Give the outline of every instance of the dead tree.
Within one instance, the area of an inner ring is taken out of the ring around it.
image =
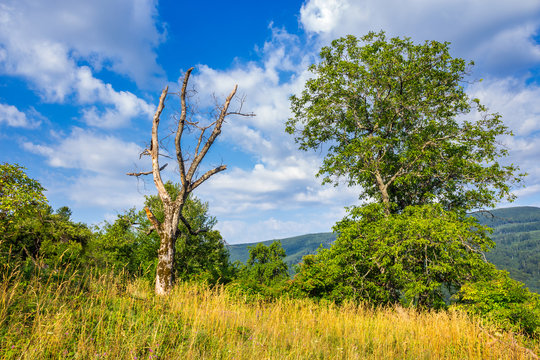
[[[186,101],[186,94],[189,77],[194,68],[190,68],[185,75],[180,93],[181,111],[176,129],[175,142],[176,158],[179,168],[181,189],[177,197],[173,200],[164,185],[161,175],[161,171],[166,165],[160,167],[159,160],[160,154],[159,149],[158,128],[161,114],[164,108],[168,90],[168,85],[162,92],[157,109],[153,118],[152,135],[150,147],[144,150],[143,154],[151,156],[152,162],[152,171],[126,174],[131,176],[152,175],[158,194],[163,206],[164,216],[162,221],[158,220],[149,207],[145,207],[146,214],[151,223],[154,230],[159,234],[160,242],[155,288],[156,294],[163,295],[168,294],[172,288],[174,280],[174,262],[176,241],[180,234],[179,223],[182,222],[191,235],[197,235],[207,229],[193,229],[181,213],[189,194],[213,175],[226,169],[226,165],[221,165],[212,169],[197,177],[197,170],[203,159],[220,133],[225,118],[230,115],[254,116],[251,114],[244,114],[240,112],[229,112],[229,106],[237,91],[237,84],[226,99],[223,105],[218,107],[216,116],[208,126],[202,126],[197,122],[193,122],[187,119],[188,107]],[[187,156],[183,153],[182,144],[182,137],[187,126],[199,130],[195,150]],[[208,131],[212,132],[206,137]]]

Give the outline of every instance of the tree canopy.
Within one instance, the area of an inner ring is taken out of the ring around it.
[[[502,166],[496,161],[508,153],[497,142],[497,136],[511,135],[498,113],[491,113],[476,99],[471,99],[464,90],[468,67],[473,65],[450,55],[448,43],[429,41],[416,45],[408,38],[386,38],[384,32],[371,33],[359,39],[351,35],[335,40],[320,52],[320,62],[309,67],[314,77],[308,80],[301,95],[291,97],[292,116],[287,123],[286,131],[294,135],[301,150],[316,149],[324,145],[329,147],[319,172],[324,178],[324,182],[337,182],[344,177],[349,185],[361,185],[361,198],[382,201],[388,210],[399,211],[410,205],[420,205],[436,201],[448,209],[469,209],[494,206],[497,200],[504,197],[512,200],[511,185],[521,179],[515,174],[518,169],[515,165]]]
[[[24,168],[16,164],[1,163],[0,166],[0,232],[6,232],[11,224],[26,214],[34,212],[41,207],[45,207],[47,203],[46,198],[43,194],[44,189],[39,182],[28,177],[24,171]]]

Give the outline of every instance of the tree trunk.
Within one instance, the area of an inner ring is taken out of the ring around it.
[[[375,179],[381,195],[381,199],[384,205],[385,209],[385,213],[386,215],[390,215],[390,200],[388,192],[388,187],[389,183],[385,184],[380,174],[377,172],[375,175]]]
[[[176,232],[167,232],[160,235],[161,240],[158,252],[158,261],[156,275],[155,291],[157,295],[165,295],[169,293],[172,288],[174,281],[174,267],[175,245],[177,235]]]

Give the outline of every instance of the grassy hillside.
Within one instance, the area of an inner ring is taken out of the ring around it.
[[[515,207],[498,209],[492,211],[473,214],[480,222],[495,229],[492,236],[497,245],[492,251],[487,254],[487,258],[499,268],[509,271],[513,278],[523,282],[533,291],[540,293],[540,208],[532,207]],[[281,241],[287,255],[285,260],[289,265],[299,263],[304,255],[314,254],[319,246],[329,247],[335,239],[335,233],[317,233],[283,239]],[[232,262],[238,260],[244,263],[248,258],[248,247],[256,243],[247,244],[229,245]],[[267,246],[275,240],[263,241]]]
[[[20,275],[9,276],[0,271],[0,359],[519,359],[534,359],[533,352],[539,353],[540,345],[509,333],[500,333],[458,312],[422,312],[401,308],[371,309],[350,304],[339,307],[326,303],[319,304],[309,300],[280,299],[274,302],[248,301],[231,293],[222,287],[212,288],[198,284],[179,283],[168,297],[156,299],[149,283],[141,280],[129,280],[124,276],[91,275],[83,278],[53,271],[49,275],[24,280]],[[523,348],[523,343],[533,351]]]

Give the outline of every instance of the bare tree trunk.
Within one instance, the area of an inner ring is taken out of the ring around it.
[[[158,251],[158,261],[156,275],[155,291],[157,295],[166,295],[171,291],[174,281],[174,269],[175,247],[176,239],[169,235],[170,236],[165,235],[159,239],[161,240],[160,247]]]
[[[235,112],[228,112],[231,101],[236,93],[237,85],[231,92],[222,106],[219,106],[215,119],[206,126],[201,126],[198,121],[190,121],[187,117],[188,110],[186,99],[186,93],[188,81],[193,68],[189,68],[185,75],[181,91],[179,95],[181,102],[181,112],[178,122],[175,139],[176,159],[179,167],[181,188],[177,198],[173,200],[164,185],[161,174],[166,165],[160,167],[159,162],[160,155],[159,151],[158,130],[161,114],[165,106],[165,101],[168,94],[168,86],[162,92],[157,109],[153,119],[151,145],[142,154],[151,156],[152,162],[152,171],[133,173],[126,174],[132,176],[139,176],[152,174],[159,197],[163,206],[164,216],[163,221],[159,221],[149,208],[145,208],[146,214],[154,229],[160,235],[160,247],[158,253],[158,260],[155,290],[157,295],[166,295],[171,291],[174,281],[174,263],[176,239],[179,235],[179,221],[183,223],[192,236],[208,230],[204,229],[193,230],[182,214],[185,201],[192,191],[213,175],[226,169],[226,165],[221,165],[208,171],[196,178],[198,167],[217,137],[221,132],[221,128],[226,117],[230,115],[255,116],[251,114],[244,114],[239,111]],[[197,145],[193,153],[185,157],[182,150],[181,142],[185,127],[198,130]]]

